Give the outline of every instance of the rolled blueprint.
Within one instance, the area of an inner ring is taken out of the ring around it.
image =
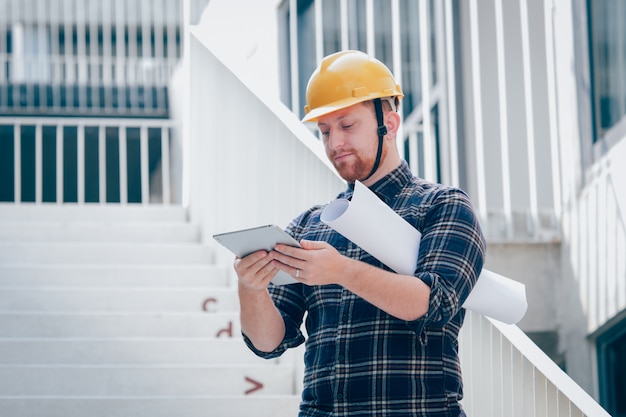
[[[344,199],[338,199],[330,203],[324,210],[321,216],[322,221],[396,272],[413,276],[417,263],[421,233],[395,212],[364,185],[357,180],[351,201]],[[464,303],[463,307],[508,324],[515,324],[525,315],[527,308],[525,285],[487,270],[483,269],[475,286]]]

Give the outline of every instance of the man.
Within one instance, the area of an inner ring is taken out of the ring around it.
[[[326,57],[309,80],[305,121],[317,121],[327,156],[349,187],[337,197],[351,199],[355,180],[361,181],[395,211],[422,233],[419,256],[414,275],[396,274],[360,248],[321,222],[320,216],[325,206],[312,207],[292,221],[286,230],[301,243],[302,249],[279,245],[271,252],[260,251],[235,261],[241,308],[241,325],[246,343],[259,356],[269,358],[281,355],[285,350],[305,342],[300,328],[306,314],[305,376],[299,416],[465,416],[458,401],[462,398],[462,384],[457,351],[457,336],[465,315],[461,306],[474,285],[483,265],[485,242],[470,201],[462,191],[415,178],[397,150],[396,137],[400,123],[397,107],[403,95],[389,70],[380,62],[359,51],[343,51]],[[286,271],[300,282],[282,286],[269,285],[278,270]]]

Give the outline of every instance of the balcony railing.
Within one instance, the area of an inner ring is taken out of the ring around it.
[[[175,126],[172,121],[157,119],[112,119],[0,117],[0,202],[23,203],[68,203],[169,204],[173,202],[172,191],[178,187],[172,180],[171,168],[172,164],[171,150],[173,145],[172,135]]]

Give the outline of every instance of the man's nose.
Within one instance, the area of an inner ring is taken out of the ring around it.
[[[339,149],[344,143],[344,135],[339,131],[334,130],[336,131],[329,131],[327,135],[327,146],[332,150]]]

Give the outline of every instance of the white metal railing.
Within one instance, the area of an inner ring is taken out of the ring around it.
[[[170,150],[172,145],[171,135],[175,127],[173,121],[156,119],[127,119],[55,118],[0,117],[0,139],[4,150],[13,150],[13,157],[3,155],[3,164],[12,162],[13,168],[11,178],[1,178],[5,189],[2,193],[2,201],[17,204],[28,202],[39,204],[48,202],[59,204],[70,202],[81,204],[94,202],[102,204],[112,202],[124,205],[133,202],[167,204],[172,203],[171,190],[177,186],[172,183]],[[67,198],[66,188],[71,188],[75,196]],[[34,173],[23,169],[23,165],[34,166]],[[129,177],[129,170],[137,171],[135,175]],[[52,172],[46,166],[55,167]],[[30,190],[27,196],[22,190]],[[66,155],[72,155],[71,159],[67,159]]]
[[[469,415],[485,417],[610,417],[610,415],[562,370],[515,325],[507,325],[467,310],[466,319],[459,338],[459,348],[465,393],[463,404]]]
[[[267,223],[284,225],[297,213],[315,203],[326,201],[344,186],[326,162],[319,143],[307,128],[284,106],[268,96],[262,99],[215,56],[207,45],[192,31],[190,46],[191,58],[188,78],[194,93],[189,96],[190,126],[190,147],[194,152],[189,156],[191,188],[190,212],[192,220],[201,223],[206,242],[214,232]],[[506,326],[470,312],[460,338],[460,350],[465,382],[464,406],[473,416],[509,417],[608,417],[607,413],[567,376],[516,326]],[[233,257],[228,253],[218,254],[217,262],[230,263]]]

